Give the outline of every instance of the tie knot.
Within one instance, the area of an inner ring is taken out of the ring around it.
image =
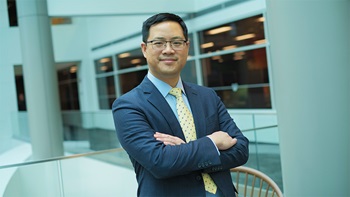
[[[181,89],[179,88],[172,88],[169,93],[172,95],[174,95],[176,97],[181,97],[182,95]]]

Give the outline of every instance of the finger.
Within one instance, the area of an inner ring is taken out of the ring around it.
[[[157,137],[156,140],[163,142],[170,141],[166,138],[162,137]]]
[[[164,138],[169,137],[173,137],[170,135],[157,132],[153,135],[156,136]]]
[[[167,142],[169,141],[165,142],[162,142],[166,145],[173,145],[171,146],[177,145],[171,142]]]
[[[159,134],[154,134],[154,137],[157,138],[164,140],[165,139],[169,137],[167,135],[158,133]]]
[[[166,145],[177,145],[176,141],[172,139],[168,138],[163,138],[159,141],[161,141]]]
[[[156,136],[161,136],[163,134],[158,132],[157,132],[153,135]]]
[[[232,142],[234,146],[237,142],[237,139],[235,138],[234,139],[233,137]]]

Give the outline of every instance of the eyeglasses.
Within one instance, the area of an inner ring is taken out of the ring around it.
[[[168,42],[169,42],[172,49],[175,50],[182,50],[187,42],[187,40],[174,40],[170,41],[160,40],[150,40],[152,41],[147,41],[147,43],[150,43],[153,49],[156,50],[164,50],[166,47]]]

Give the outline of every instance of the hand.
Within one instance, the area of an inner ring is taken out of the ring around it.
[[[178,137],[170,135],[157,132],[154,135],[155,139],[162,142],[166,145],[176,145],[185,144],[185,142],[181,139]]]
[[[228,135],[228,133],[221,131],[217,131],[208,136],[215,144],[219,150],[226,150],[230,148],[236,144],[237,143],[237,139],[232,137]]]

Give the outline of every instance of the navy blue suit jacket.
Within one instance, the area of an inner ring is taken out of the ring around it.
[[[153,136],[155,132],[159,132],[168,134],[179,137],[185,141],[185,138],[179,123],[176,117],[165,99],[151,81],[146,76],[141,84],[129,92],[118,98],[113,104],[112,109],[117,135],[122,146],[128,153],[135,170],[138,183],[138,196],[176,196],[180,197],[187,196],[205,196],[204,184],[201,176],[201,172],[208,172],[224,195],[230,197],[235,196],[235,189],[232,182],[229,169],[235,167],[242,165],[248,160],[248,140],[243,135],[230,116],[221,100],[213,90],[209,88],[183,82],[184,88],[193,114],[197,135],[197,140],[184,144],[175,146],[165,145],[161,142],[156,140]],[[237,144],[225,151],[220,151],[220,156],[211,140],[206,136],[218,130],[226,131],[229,135],[238,139]]]

